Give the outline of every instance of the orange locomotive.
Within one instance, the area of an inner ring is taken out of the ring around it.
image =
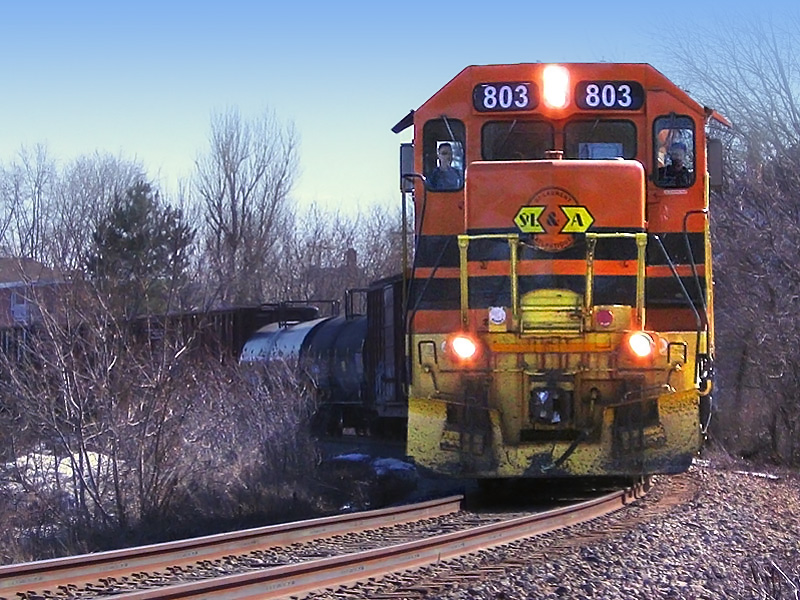
[[[404,191],[413,191],[416,240],[407,309],[407,336],[409,369],[407,451],[420,465],[445,474],[482,478],[634,475],[685,470],[699,449],[710,396],[713,349],[713,301],[708,209],[709,187],[719,176],[719,145],[706,140],[705,127],[710,119],[725,120],[697,103],[651,66],[642,64],[519,64],[468,67],[395,127],[396,133],[414,124],[414,145],[400,151]]]

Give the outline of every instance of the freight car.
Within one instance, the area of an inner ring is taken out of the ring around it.
[[[389,438],[402,438],[405,432],[407,406],[405,401],[403,379],[403,339],[402,332],[401,276],[374,282],[369,289],[348,291],[366,293],[367,314],[355,314],[347,300],[345,314],[305,320],[275,322],[260,328],[244,345],[240,358],[242,364],[287,361],[316,392],[317,412],[315,423],[318,434],[339,435],[347,428],[364,435],[377,435]]]
[[[727,125],[725,118],[699,104],[649,64],[536,64],[469,66],[392,129],[397,133],[413,126],[413,143],[401,145],[401,191],[413,201],[415,243],[412,267],[393,283],[394,294],[373,291],[373,311],[351,328],[364,332],[363,345],[347,335],[347,354],[356,360],[350,384],[363,375],[359,391],[328,378],[331,404],[365,407],[373,421],[387,415],[406,423],[408,453],[419,464],[441,474],[482,479],[640,476],[684,471],[700,448],[710,407],[714,351],[712,262],[709,216],[710,190],[721,182],[721,144],[705,135],[711,122]],[[317,326],[345,330],[347,319],[299,326],[295,348],[334,374],[333,364],[343,357],[321,341],[334,338],[320,330],[320,350],[314,350]],[[391,393],[380,399],[381,387],[390,383]]]

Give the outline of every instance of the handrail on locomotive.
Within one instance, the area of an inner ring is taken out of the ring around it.
[[[644,328],[645,298],[645,256],[648,233],[629,233],[625,232],[605,233],[586,232],[586,266],[584,303],[580,321],[582,331],[587,329],[587,322],[593,312],[594,260],[597,241],[603,239],[634,239],[637,245],[636,290],[635,307],[636,323],[640,328]],[[520,304],[518,275],[519,249],[522,244],[519,233],[509,233],[507,234],[484,234],[474,235],[462,234],[458,235],[460,280],[460,308],[462,325],[465,331],[470,330],[469,315],[469,290],[468,251],[471,240],[506,240],[510,248],[509,274],[512,320],[515,327],[519,327]],[[552,307],[543,307],[544,310],[575,310],[571,307]]]

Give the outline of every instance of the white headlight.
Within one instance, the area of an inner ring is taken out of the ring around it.
[[[654,342],[651,336],[644,332],[637,332],[630,335],[628,339],[628,343],[629,347],[634,354],[640,358],[644,358],[652,354],[654,347]]]
[[[477,344],[470,337],[463,335],[458,335],[452,339],[451,346],[456,355],[460,358],[465,360],[473,357],[477,351]]]
[[[567,68],[559,65],[549,65],[544,68],[543,75],[543,96],[544,102],[548,107],[560,109],[566,107],[569,101],[569,72]]]

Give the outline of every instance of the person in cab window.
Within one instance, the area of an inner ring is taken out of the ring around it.
[[[668,152],[668,156],[669,162],[666,166],[659,168],[659,184],[666,187],[688,187],[692,182],[692,175],[686,165],[686,161],[687,149],[685,144],[681,142],[675,142],[670,145]]]
[[[438,146],[437,153],[439,163],[428,178],[429,187],[434,190],[458,190],[461,186],[461,176],[459,171],[452,166],[453,154],[453,149],[450,143],[444,142]]]

